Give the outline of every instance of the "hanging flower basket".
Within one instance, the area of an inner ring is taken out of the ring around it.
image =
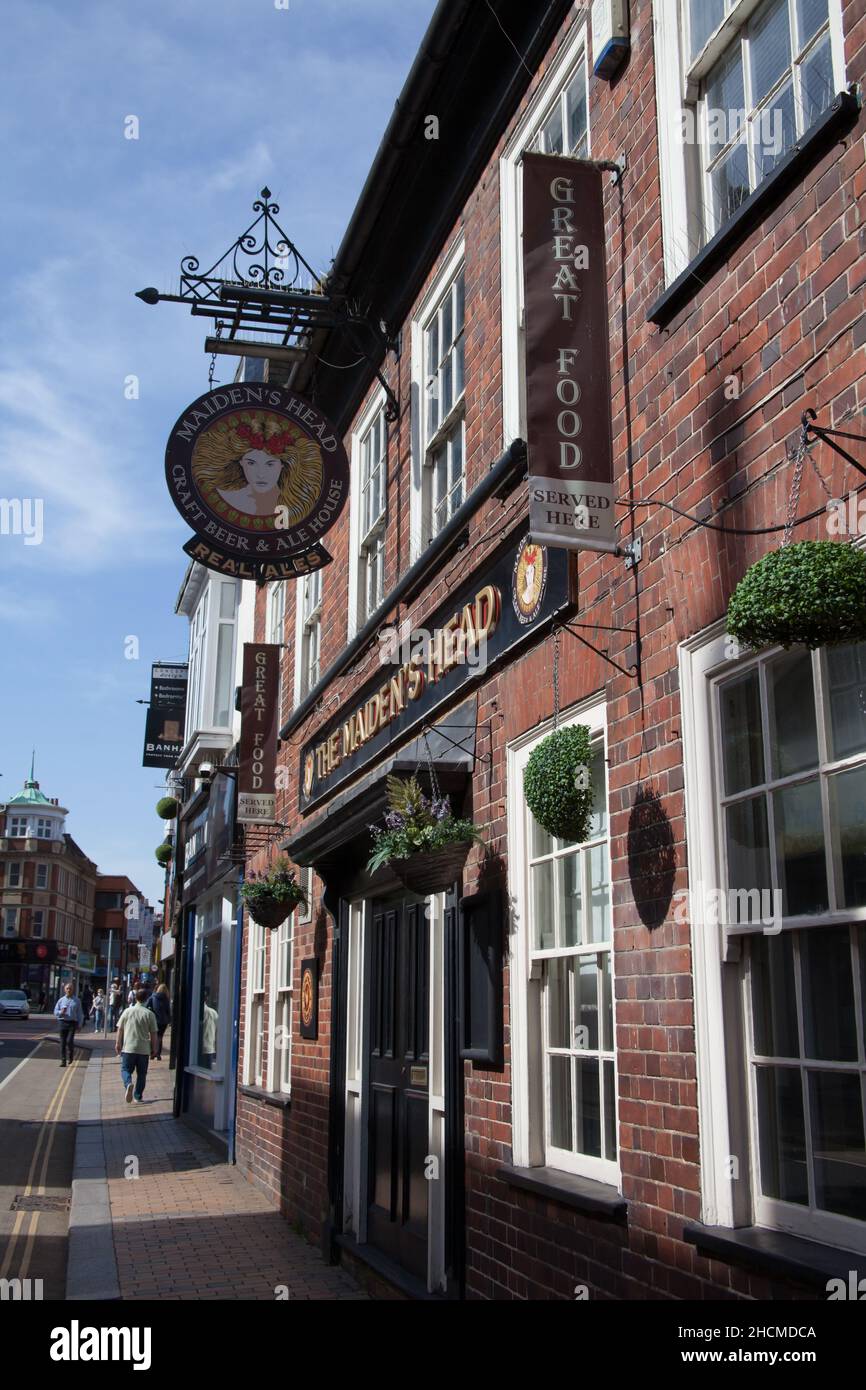
[[[301,885],[296,881],[294,871],[290,869],[288,859],[280,856],[266,875],[251,875],[241,886],[241,895],[250,917],[258,924],[269,929],[276,929],[292,913],[298,904],[306,904],[306,894]]]
[[[524,774],[524,797],[535,819],[550,835],[568,841],[580,843],[587,838],[592,810],[592,786],[589,768],[591,756],[590,732],[586,726],[574,725],[555,730],[540,742],[530,755]]]
[[[438,796],[436,786],[432,800],[425,796],[416,777],[406,779],[390,776],[387,781],[388,805],[384,818],[385,826],[370,826],[374,839],[374,849],[366,867],[371,874],[387,864],[408,889],[422,896],[444,891],[460,876],[473,844],[480,841],[480,834],[472,821],[453,816],[448,798]]]
[[[172,859],[173,851],[172,844],[165,842],[158,846],[155,852],[155,856],[158,863],[163,867]]]
[[[817,647],[866,640],[866,554],[847,543],[831,541],[802,541],[770,552],[750,567],[735,589],[728,605],[727,632],[746,647],[759,648],[772,645]]]
[[[176,817],[178,809],[178,802],[174,797],[166,796],[157,801],[156,812],[159,817],[164,820],[173,819]]]

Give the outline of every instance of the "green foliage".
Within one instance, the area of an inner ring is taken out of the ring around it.
[[[155,852],[156,859],[161,866],[165,866],[172,858],[173,854],[173,849],[171,844],[166,841],[158,846]]]
[[[253,909],[258,904],[282,903],[286,905],[287,912],[300,903],[306,906],[307,901],[304,889],[296,880],[288,860],[285,856],[279,856],[267,873],[262,875],[250,874],[241,886],[241,894],[246,904]]]
[[[417,777],[403,778],[392,775],[387,778],[387,809],[385,813],[385,826],[369,826],[374,838],[374,848],[366,869],[371,874],[390,861],[407,859],[418,853],[429,853],[456,843],[471,843],[482,839],[472,820],[454,817],[447,797],[431,801],[424,794]]]
[[[530,755],[524,775],[524,796],[535,819],[551,835],[569,841],[580,842],[587,838],[592,805],[592,788],[589,770],[591,755],[590,733],[586,726],[578,725],[557,729],[540,742]]]
[[[174,797],[166,796],[160,799],[156,805],[156,813],[162,820],[175,819],[178,809],[178,802]]]
[[[749,568],[732,594],[728,607],[727,630],[740,644],[755,648],[778,644],[787,647],[800,644],[813,649],[823,645],[866,640],[866,554],[846,543],[830,541],[804,541],[769,552]]]

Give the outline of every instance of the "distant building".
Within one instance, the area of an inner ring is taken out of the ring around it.
[[[65,831],[66,809],[42,793],[32,767],[23,789],[0,809],[0,988],[27,988],[35,1001],[43,989],[52,997],[69,978],[78,985],[90,976],[93,960],[91,952],[97,867]]]
[[[100,982],[106,978],[109,964],[108,953],[111,946],[111,978],[133,976],[149,971],[153,952],[154,910],[130,878],[124,875],[107,875],[99,874],[96,886],[93,943],[96,959],[95,974],[100,977]],[[141,946],[148,952],[146,965],[141,958]]]

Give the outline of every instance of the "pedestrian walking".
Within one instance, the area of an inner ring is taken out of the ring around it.
[[[74,1037],[78,1026],[83,1025],[83,1013],[80,1000],[75,996],[73,983],[67,983],[61,996],[55,1005],[54,1014],[59,1022],[61,1057],[60,1066],[64,1067],[73,1060]]]
[[[44,1013],[47,1002],[47,994],[44,988],[40,991],[38,1003],[38,1010],[40,1014]]]
[[[103,989],[99,987],[93,1001],[94,1032],[98,1032],[102,1029],[105,1015],[106,1003],[106,998]]]
[[[115,1050],[120,1057],[122,1081],[126,1091],[126,1101],[142,1103],[149,1062],[156,1050],[157,1023],[155,1015],[146,1006],[147,990],[138,990],[135,1003],[123,1011],[118,1023]],[[136,1078],[133,1083],[133,1072]]]
[[[136,1003],[137,997],[137,990],[135,986],[132,986],[129,990],[127,996],[127,1007],[131,1007]]]
[[[115,979],[112,983],[109,999],[109,1027],[112,1031],[116,1029],[119,1017],[122,1010],[122,994],[119,980]]]
[[[162,1051],[164,1034],[171,1021],[171,1006],[167,986],[163,983],[158,985],[147,1001],[147,1006],[155,1016],[157,1024],[157,1044],[155,1060],[162,1061]]]

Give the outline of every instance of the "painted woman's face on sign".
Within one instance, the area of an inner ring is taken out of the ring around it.
[[[254,492],[269,492],[278,487],[283,461],[264,450],[251,449],[241,458],[240,463],[248,484]]]
[[[235,489],[220,489],[219,494],[226,502],[239,511],[253,515],[273,515],[280,502],[280,480],[285,463],[282,459],[264,449],[252,448],[237,461],[247,486]]]

